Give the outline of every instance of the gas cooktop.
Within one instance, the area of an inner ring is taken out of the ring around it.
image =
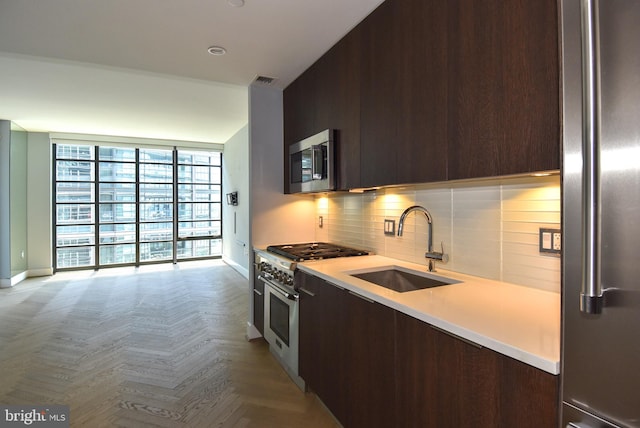
[[[268,252],[274,253],[294,261],[317,260],[331,258],[369,255],[367,251],[351,248],[339,245],[321,242],[314,242],[312,243],[286,244],[282,245],[272,245],[267,247]]]

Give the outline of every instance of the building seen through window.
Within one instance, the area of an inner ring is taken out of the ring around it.
[[[221,153],[196,151],[117,147],[105,147],[59,144],[55,148],[55,251],[56,269],[82,268],[181,260],[221,256],[222,223],[221,202]]]

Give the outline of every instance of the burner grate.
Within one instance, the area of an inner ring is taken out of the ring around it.
[[[370,254],[366,251],[352,248],[339,245],[321,242],[315,242],[311,243],[275,245],[267,247],[267,251],[277,254],[295,261],[315,260],[340,257],[360,256]]]

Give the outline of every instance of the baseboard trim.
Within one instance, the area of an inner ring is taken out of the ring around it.
[[[263,337],[262,335],[253,324],[249,321],[247,323],[247,330],[246,337],[248,341],[254,340]]]
[[[10,278],[0,279],[0,288],[10,288],[16,285],[26,279],[32,277],[50,276],[53,275],[53,268],[43,268],[41,269],[30,269],[13,276]]]
[[[14,286],[22,281],[28,277],[28,271],[25,271],[15,275],[8,279],[1,279],[0,282],[0,288],[9,288]]]
[[[29,269],[28,272],[28,277],[34,277],[49,276],[53,275],[53,268],[49,267],[50,268]]]
[[[222,259],[224,262],[238,272],[247,279],[249,279],[249,273],[248,269],[245,268],[239,264],[232,260],[227,257],[223,256]]]

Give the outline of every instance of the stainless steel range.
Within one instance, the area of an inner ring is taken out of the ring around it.
[[[257,280],[264,282],[264,336],[270,346],[271,352],[279,361],[297,385],[303,390],[305,389],[304,381],[298,376],[299,320],[299,312],[298,303],[299,295],[294,285],[294,274],[298,262],[331,258],[368,255],[368,252],[343,246],[321,242],[310,243],[275,245],[270,246],[265,250],[256,250],[255,255],[255,267],[258,272]]]

